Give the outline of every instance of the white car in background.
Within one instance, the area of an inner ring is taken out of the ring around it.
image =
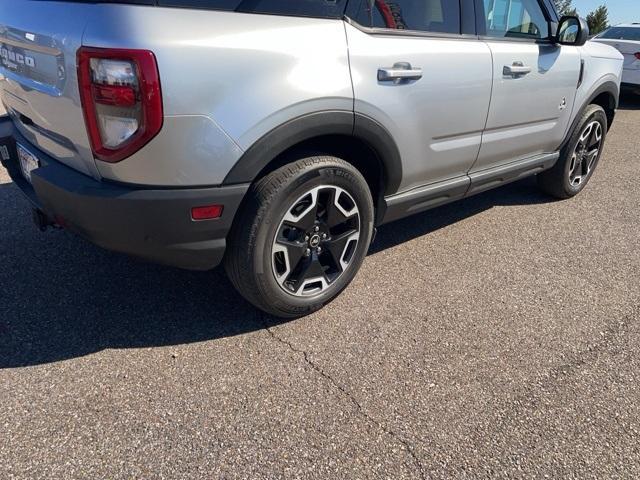
[[[640,23],[634,23],[632,24],[623,24],[612,27],[606,30],[593,39],[593,41],[607,44],[614,47],[622,53],[624,57],[624,67],[622,81],[623,85],[635,89],[638,94],[640,94]]]

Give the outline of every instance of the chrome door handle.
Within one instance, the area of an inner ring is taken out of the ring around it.
[[[380,68],[378,71],[378,81],[383,82],[393,82],[397,84],[404,82],[420,80],[423,75],[422,68],[413,68],[410,63],[404,62],[399,62],[394,64],[392,68]]]
[[[515,62],[510,66],[504,66],[503,71],[503,76],[510,76],[515,78],[526,75],[532,72],[532,68],[530,66],[526,66],[521,62]]]

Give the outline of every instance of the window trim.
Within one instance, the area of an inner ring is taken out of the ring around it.
[[[368,27],[355,20],[362,3],[369,0],[349,0],[347,6],[344,19],[348,23],[364,33],[381,36],[417,37],[451,39],[478,39],[475,29],[475,9],[474,0],[455,0],[459,2],[460,19],[460,33],[433,32],[424,30],[413,30],[395,29],[376,27]],[[474,31],[464,31],[472,29]]]
[[[456,34],[440,32],[432,32],[416,30],[393,29],[373,27],[366,27],[349,17],[345,17],[345,22],[363,32],[370,35],[383,36],[425,38],[434,38],[456,40],[470,40],[468,39],[478,40],[478,36],[471,34]]]
[[[226,9],[218,7],[198,5],[196,0],[173,0],[180,3],[172,4],[164,4],[157,0],[137,0],[140,1],[150,1],[160,8],[194,10],[233,13],[249,15],[261,15],[296,18],[306,18],[326,20],[342,20],[350,0],[345,0],[345,4],[342,9],[342,13],[338,12],[334,15],[316,15],[304,14],[282,13],[255,11],[240,11],[233,9]],[[96,1],[94,0],[77,0],[80,1]],[[101,0],[106,3],[109,0]],[[112,1],[117,2],[117,0]]]
[[[486,24],[484,0],[475,0],[476,12],[476,29],[479,39],[485,41],[511,42],[522,43],[530,43],[544,45],[554,45],[553,36],[553,30],[552,25],[554,21],[548,7],[546,0],[535,0],[538,4],[546,20],[549,34],[547,38],[506,37],[495,37],[487,34],[486,29]]]

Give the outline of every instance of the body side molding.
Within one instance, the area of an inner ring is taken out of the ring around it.
[[[384,198],[384,213],[378,217],[378,225],[387,223],[404,218],[413,214],[419,213],[463,198],[469,189],[470,181],[469,176],[465,175],[459,177],[416,188],[405,192],[390,196]]]
[[[538,155],[495,167],[470,174],[470,186],[466,196],[471,196],[520,179],[536,174],[553,167],[561,155],[557,152],[555,153]]]
[[[477,194],[518,180],[541,172],[553,167],[559,158],[559,152],[538,155],[496,167],[417,188],[394,195],[385,197],[383,201],[384,211],[379,218],[378,225],[387,223]]]

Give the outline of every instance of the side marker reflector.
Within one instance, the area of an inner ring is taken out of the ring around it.
[[[207,220],[220,218],[223,212],[223,205],[211,205],[207,206],[195,207],[191,209],[191,215],[193,220]]]

